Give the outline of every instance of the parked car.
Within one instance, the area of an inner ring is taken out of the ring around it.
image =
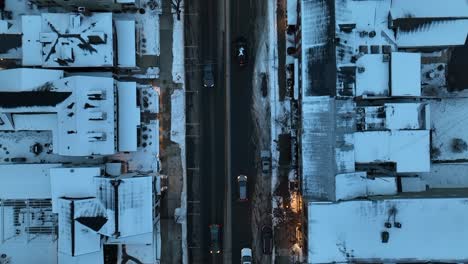
[[[264,151],[261,151],[261,163],[262,173],[264,174],[268,174],[270,171],[270,161],[271,155],[270,157],[270,152],[266,150],[262,150]]]
[[[214,81],[214,77],[212,64],[205,64],[203,68],[203,86],[206,87],[210,87],[210,88],[215,86]]]
[[[273,239],[273,235],[272,228],[269,226],[266,225],[262,227],[261,235],[262,237],[262,249],[264,254],[270,255],[272,252]]]
[[[252,262],[252,250],[249,248],[242,248],[241,251],[241,264],[251,264]]]
[[[210,232],[210,246],[209,246],[211,255],[212,254],[217,254],[221,253],[221,225],[217,224],[212,224],[209,226]]]
[[[238,180],[239,192],[239,200],[242,201],[246,201],[248,200],[247,195],[247,181],[248,183],[247,176],[245,175],[239,175],[237,179]]]
[[[239,37],[238,39],[237,37],[235,48],[236,46],[236,56],[239,66],[245,66],[248,62],[248,55],[247,40],[243,37]]]

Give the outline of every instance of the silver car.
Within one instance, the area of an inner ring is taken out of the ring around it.
[[[239,200],[242,201],[246,201],[248,200],[247,195],[247,176],[245,175],[240,175],[237,177],[239,189]]]

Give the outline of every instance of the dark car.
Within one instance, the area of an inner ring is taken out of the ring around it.
[[[262,227],[262,233],[261,231],[262,239],[262,249],[264,254],[270,255],[272,252],[273,238],[273,234],[272,229],[270,226],[266,226],[266,225]]]
[[[239,37],[238,39],[237,37],[235,48],[235,53],[239,66],[245,66],[248,62],[248,55],[247,40],[243,37]]]
[[[221,253],[221,226],[218,224],[213,224],[209,226],[210,232],[210,253],[213,254],[217,254]]]
[[[212,64],[206,64],[203,69],[203,86],[206,87],[213,87],[215,86],[214,82],[214,78]]]

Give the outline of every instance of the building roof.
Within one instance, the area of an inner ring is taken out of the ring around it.
[[[136,51],[136,36],[135,21],[131,20],[116,20],[115,23],[116,32],[117,40],[117,58],[118,58],[117,62],[118,66],[122,68],[130,67],[136,67],[136,52],[130,52],[132,51]]]
[[[59,198],[64,196],[69,197],[94,197],[96,193],[94,186],[94,177],[101,175],[101,167],[75,167],[71,168],[63,167],[61,168],[50,168],[50,180],[52,204],[52,210],[54,213],[58,213],[59,207]]]
[[[396,42],[399,48],[413,48],[436,47],[443,47],[464,45],[466,42],[468,34],[468,19],[459,19],[455,20],[446,20],[434,21],[422,24],[410,30],[403,30],[400,28],[397,29],[396,38]]]
[[[376,131],[356,132],[354,135],[355,144],[354,145],[356,163],[371,163],[392,162],[396,162],[396,171],[401,173],[410,172],[426,172],[430,171],[430,134],[429,130],[398,130],[394,131]]]
[[[1,164],[0,169],[1,173],[0,178],[1,183],[0,186],[0,199],[50,199],[51,195],[50,178],[49,169],[52,168],[61,166],[61,164]]]
[[[11,114],[13,122],[8,122],[9,128],[0,126],[0,130],[51,130],[53,134],[53,152],[60,155],[75,156],[101,155],[112,154],[116,152],[115,139],[115,100],[114,79],[105,77],[79,76],[72,76],[44,83],[45,79],[37,82],[34,88],[29,87],[28,91],[20,90],[22,92],[34,92],[42,95],[54,102],[47,105],[42,101],[40,105],[35,105],[32,97],[23,96],[23,93],[14,93],[10,96],[15,100],[0,100],[0,112]],[[30,75],[21,75],[22,78],[32,78],[43,73],[43,69],[36,71],[29,71]],[[11,92],[10,88],[0,85],[0,93]],[[7,74],[10,70],[4,70],[3,74]],[[58,95],[60,100],[56,100]]]
[[[22,16],[23,40],[23,66],[30,66],[55,67],[109,67],[113,66],[113,40],[112,13],[93,13],[86,16],[82,14],[66,13],[44,13],[39,16]]]
[[[137,128],[140,124],[140,109],[136,106],[137,101],[136,94],[137,94],[135,82],[119,82],[117,86],[118,96],[119,100],[118,101],[118,147],[119,151],[137,151]]]
[[[302,144],[301,148],[302,166],[302,182],[303,196],[309,199],[324,200],[333,200],[335,196],[335,185],[334,180],[336,168],[335,159],[335,106],[333,98],[324,96],[320,97],[303,97],[302,104],[302,123],[301,140]]]
[[[452,0],[448,1],[434,0],[391,0],[391,15],[392,19],[403,19],[426,18],[436,19],[437,18],[468,18],[468,2],[465,0]]]
[[[61,198],[59,201],[58,214],[59,218],[58,251],[71,256],[77,256],[94,252],[99,252],[101,249],[101,238],[99,234],[84,223],[81,219],[86,218],[87,220],[99,217],[101,218],[105,212],[103,208],[96,210],[96,205],[100,205],[100,202],[95,198],[76,199],[66,198],[67,199]]]
[[[118,238],[153,232],[153,220],[152,197],[153,181],[152,176],[138,176],[136,177],[119,178],[99,177],[95,178],[97,197],[104,206],[107,212],[108,221],[99,232],[104,235]],[[115,194],[118,201],[117,206],[114,202]],[[116,193],[116,187],[118,190]]]
[[[467,262],[468,256],[464,242],[468,234],[468,198],[445,198],[429,199],[414,198],[410,199],[371,200],[358,200],[335,203],[308,203],[308,263],[336,263],[365,262],[421,262],[432,261],[455,262]],[[389,233],[388,243],[382,243],[381,234],[382,230]],[[385,228],[384,224],[388,221],[392,224],[392,228]],[[395,228],[394,221],[401,223],[401,228]]]
[[[385,127],[392,130],[403,129],[424,129],[426,124],[426,120],[429,116],[429,105],[421,103],[385,103]]]
[[[301,14],[302,46],[301,50],[302,54],[302,96],[316,96],[335,95],[336,91],[336,70],[335,47],[334,39],[328,36],[333,35],[334,30],[334,22],[333,5],[331,1],[323,0],[301,0]]]
[[[336,201],[343,200],[348,200],[360,197],[366,197],[380,195],[393,195],[397,194],[397,185],[395,177],[382,177],[368,178],[366,172],[353,172],[351,173],[338,174],[335,178],[336,182]]]
[[[358,96],[389,96],[389,61],[384,59],[385,54],[366,54],[358,59],[356,63],[357,70],[356,71],[356,90],[355,95]]]
[[[421,53],[415,53],[392,52],[391,57],[391,92],[392,96],[421,96]]]

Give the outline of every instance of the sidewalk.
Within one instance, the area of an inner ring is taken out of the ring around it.
[[[161,138],[160,147],[160,156],[162,171],[161,173],[168,176],[168,188],[164,194],[161,201],[161,238],[162,244],[161,263],[183,263],[184,255],[183,245],[184,243],[183,235],[185,222],[185,214],[184,209],[181,210],[177,208],[183,208],[182,198],[184,192],[185,156],[185,116],[184,87],[183,82],[184,76],[179,74],[174,77],[174,69],[178,74],[181,66],[183,72],[183,53],[173,56],[173,47],[180,44],[177,35],[174,39],[174,34],[178,34],[181,28],[175,28],[175,25],[180,24],[180,21],[174,21],[174,12],[171,7],[171,0],[164,0],[162,4],[162,14],[160,18],[160,35],[161,43],[160,47],[161,51],[160,56],[160,78],[157,84],[160,88],[160,131]],[[175,125],[180,123],[182,121],[182,127]],[[182,59],[182,67],[180,63]]]

